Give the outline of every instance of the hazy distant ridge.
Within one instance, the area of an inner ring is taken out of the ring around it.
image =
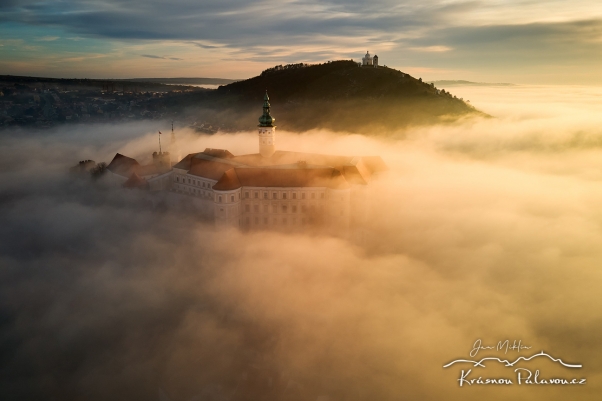
[[[240,80],[236,79],[212,78],[132,78],[130,79],[124,79],[124,81],[137,82],[144,82],[155,83],[185,85],[201,85],[205,84],[214,85],[226,85]]]
[[[427,83],[431,83],[437,86],[493,86],[516,86],[512,83],[495,83],[475,82],[463,80],[438,80],[436,81],[430,81]]]

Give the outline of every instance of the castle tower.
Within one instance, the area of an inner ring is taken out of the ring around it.
[[[258,132],[259,136],[259,153],[264,157],[269,158],[275,153],[275,131],[276,127],[272,124],[276,121],[270,114],[270,105],[267,89],[264,97],[263,114],[259,118]]]
[[[162,174],[170,170],[171,168],[171,161],[170,152],[162,152],[161,141],[161,136],[162,134],[159,130],[159,152],[153,152],[152,156],[153,158],[153,163],[158,167],[158,171]]]

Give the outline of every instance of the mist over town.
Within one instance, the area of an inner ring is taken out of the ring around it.
[[[310,1],[130,2],[111,1],[42,3],[17,0],[0,5],[0,342],[0,400],[319,401],[366,400],[598,400],[601,389],[600,305],[602,222],[602,90],[598,73],[602,9],[597,2],[489,2],[314,2]]]

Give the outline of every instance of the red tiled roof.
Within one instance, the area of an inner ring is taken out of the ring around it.
[[[349,156],[338,156],[308,153],[285,151],[276,151],[271,157],[267,158],[263,157],[259,154],[252,154],[237,156],[233,157],[233,160],[240,163],[255,167],[294,164],[300,161],[304,161],[308,164],[315,165],[329,166],[333,167],[338,165],[342,165],[350,162],[354,158]]]
[[[223,175],[227,171],[233,168],[233,166],[229,164],[211,160],[198,159],[194,158],[191,169],[189,170],[189,174],[214,180],[219,180]]]
[[[363,160],[363,158],[359,158],[353,161],[352,165],[345,165],[338,168],[344,175],[348,182],[355,184],[367,185],[371,177],[372,173]]]
[[[234,156],[226,150],[208,148],[203,152],[188,155],[173,167],[185,170],[190,174],[219,181],[213,188],[219,190],[229,190],[238,188],[242,186],[267,187],[309,187],[348,188],[350,183],[355,184],[366,185],[373,174],[388,169],[380,157],[376,156],[370,157],[339,156],[285,151],[277,151],[269,158],[263,157],[259,154],[251,154],[239,156]]]
[[[124,187],[129,188],[146,188],[148,185],[147,181],[134,172],[123,185]]]
[[[371,171],[372,173],[376,173],[386,171],[390,170],[389,169],[380,156],[365,156],[361,158],[362,160]]]
[[[231,168],[225,172],[219,180],[213,187],[214,190],[232,190],[240,188],[241,184],[238,178],[237,173],[234,168]]]
[[[107,167],[108,170],[114,173],[122,176],[127,177],[139,167],[139,163],[134,159],[123,155],[119,153],[117,153],[111,162]]]
[[[335,169],[333,169],[333,171],[328,188],[333,189],[341,190],[350,188],[350,186],[348,182],[344,176],[339,170]]]
[[[235,156],[227,150],[221,149],[217,149],[207,148],[201,153],[203,153],[209,156],[220,158],[231,158]]]
[[[231,190],[239,188],[242,186],[249,187],[325,187],[335,189],[345,189],[349,188],[349,184],[338,170],[331,168],[284,169],[268,168],[235,168],[227,171],[213,187],[216,190]]]
[[[179,162],[175,165],[172,167],[175,168],[186,170],[190,170],[192,158],[197,154],[195,153],[191,154],[189,154]]]

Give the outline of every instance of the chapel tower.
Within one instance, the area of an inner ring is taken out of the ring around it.
[[[264,95],[263,114],[259,118],[258,132],[259,136],[259,153],[264,157],[269,158],[275,153],[275,132],[276,126],[274,125],[275,119],[270,114],[270,108],[269,97],[266,90],[265,97]]]

